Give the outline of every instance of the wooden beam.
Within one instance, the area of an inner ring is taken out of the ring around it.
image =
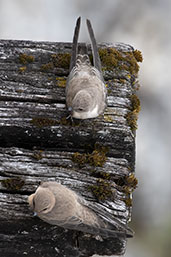
[[[123,44],[99,44],[99,50],[108,93],[108,105],[103,116],[93,119],[72,122],[68,119],[65,104],[65,84],[68,73],[71,49],[71,43],[60,43],[4,40],[0,40],[0,157],[1,161],[0,168],[0,203],[1,207],[0,216],[0,256],[29,256],[33,257],[60,256],[74,257],[79,256],[90,256],[95,253],[100,254],[120,255],[124,253],[126,248],[126,238],[102,239],[79,232],[66,230],[46,223],[34,217],[28,207],[27,198],[38,186],[40,181],[55,180],[71,188],[84,197],[87,201],[91,201],[97,206],[104,209],[107,216],[108,212],[126,225],[131,216],[131,194],[136,185],[136,179],[133,174],[135,161],[135,132],[137,116],[139,109],[139,102],[135,94],[137,87],[138,59],[134,50],[131,46]],[[90,57],[91,53],[89,45]]]

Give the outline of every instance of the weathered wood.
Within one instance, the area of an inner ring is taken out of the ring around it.
[[[16,257],[25,255],[34,257],[45,256],[90,256],[95,253],[102,254],[123,254],[126,246],[126,239],[122,238],[100,240],[92,236],[88,236],[81,233],[65,230],[45,223],[37,218],[33,218],[27,203],[27,196],[35,191],[40,181],[56,180],[76,191],[85,198],[104,209],[107,213],[111,213],[121,221],[126,224],[130,217],[131,208],[125,200],[127,196],[124,190],[125,186],[133,187],[127,184],[126,179],[134,171],[135,153],[135,134],[128,123],[127,115],[132,109],[131,97],[135,90],[136,75],[125,69],[121,70],[113,69],[103,71],[108,87],[108,105],[103,116],[93,119],[81,121],[74,121],[74,125],[66,119],[67,115],[65,104],[65,89],[63,85],[68,74],[68,69],[67,65],[55,63],[56,54],[71,53],[71,43],[58,43],[0,40],[0,157],[1,161],[0,168],[0,202],[1,206],[0,217],[0,256],[10,257],[15,255]],[[108,147],[107,159],[102,167],[87,162],[80,164],[73,161],[74,152],[85,153],[91,153],[97,145]],[[90,186],[96,185],[99,179],[104,180],[105,173],[109,173],[108,183],[110,183],[114,196],[105,200],[97,200],[92,193]],[[130,53],[134,51],[132,47],[124,44],[118,44],[111,46],[121,52]],[[15,178],[24,180],[24,185],[13,187],[7,179]],[[99,46],[105,49],[112,45],[104,44]]]

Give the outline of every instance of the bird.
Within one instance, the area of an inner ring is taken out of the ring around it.
[[[71,189],[55,181],[50,181],[48,182],[41,182],[41,183],[35,192],[28,197],[28,202],[33,212],[41,219],[46,222],[50,224],[59,226],[68,229],[80,231],[90,234],[97,235],[107,238],[110,237],[117,237],[117,236],[126,238],[133,236],[133,231],[126,225],[122,223],[110,215],[108,217],[102,209],[97,207],[89,201],[87,201],[81,196]]]
[[[87,19],[87,26],[90,37],[92,49],[93,59],[94,66],[91,65],[88,53],[86,44],[83,43],[78,46],[78,40],[80,28],[81,20],[81,16],[77,20],[75,28],[72,46],[71,60],[70,62],[69,75],[67,79],[66,86],[66,105],[71,117],[78,119],[84,119],[95,118],[104,112],[106,106],[106,102],[107,92],[102,73],[101,63],[98,51],[97,45],[92,26],[90,20]]]

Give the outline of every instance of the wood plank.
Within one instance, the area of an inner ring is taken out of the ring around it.
[[[123,59],[118,60],[118,66],[111,69],[102,66],[108,91],[107,106],[104,115],[98,118],[80,121],[75,119],[73,123],[67,119],[67,113],[65,105],[65,83],[68,73],[68,60],[71,49],[71,43],[60,43],[4,40],[0,40],[0,157],[1,161],[0,168],[0,202],[1,206],[0,217],[0,255],[6,257],[15,256],[69,256],[90,256],[94,254],[113,254],[120,255],[124,253],[126,246],[126,239],[117,237],[116,239],[104,239],[100,241],[97,237],[84,235],[80,232],[68,231],[58,227],[49,225],[37,218],[33,218],[27,202],[27,196],[34,192],[40,181],[55,180],[69,187],[97,206],[104,209],[106,216],[109,212],[126,225],[131,216],[130,193],[134,188],[136,179],[132,183],[128,179],[134,171],[135,157],[135,132],[128,121],[128,114],[134,111],[132,97],[135,93],[137,82],[137,72],[130,69],[134,64],[128,58],[134,58],[134,50],[131,46],[123,44],[99,44],[99,49],[114,49],[123,55]],[[108,183],[113,192],[112,197],[100,198],[93,193],[93,186],[97,186],[100,180]],[[83,157],[90,155],[90,159],[96,158],[95,150],[106,157],[103,164],[92,163],[88,158],[81,165],[76,155]]]

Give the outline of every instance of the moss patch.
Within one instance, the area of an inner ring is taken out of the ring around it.
[[[60,53],[58,54],[54,54],[50,56],[49,62],[48,62],[44,64],[42,64],[41,69],[41,71],[46,72],[53,71],[54,68],[58,68],[69,69],[70,64],[71,54],[67,53]]]
[[[131,100],[132,110],[136,110],[137,113],[139,113],[141,108],[140,105],[140,100],[137,95],[133,94],[130,98]]]
[[[46,72],[47,72],[53,69],[54,67],[52,62],[48,62],[50,63],[43,64],[41,67],[41,71]]]
[[[77,163],[81,166],[87,164],[91,165],[95,169],[89,170],[90,174],[97,178],[97,184],[88,186],[88,188],[98,200],[104,200],[113,196],[113,191],[111,187],[110,179],[110,175],[109,173],[97,170],[96,169],[95,167],[102,167],[106,161],[107,160],[106,153],[108,152],[108,148],[103,146],[98,145],[100,144],[95,144],[94,148],[91,153],[86,153],[82,154],[77,152],[72,155],[72,161]]]
[[[104,121],[112,123],[114,120],[113,121],[112,116],[104,114]]]
[[[88,158],[87,154],[82,154],[78,152],[77,152],[73,154],[72,157],[72,161],[79,164],[80,165],[84,165],[82,164],[88,163]]]
[[[96,166],[102,167],[106,161],[107,159],[106,154],[108,150],[106,147],[95,146],[95,149],[91,152],[93,153],[86,153],[82,154],[77,152],[72,155],[72,161],[78,163],[80,165],[86,164],[86,163],[92,166],[98,167]]]
[[[21,73],[26,71],[27,67],[25,66],[23,66],[19,68],[19,70]]]
[[[125,197],[122,199],[128,207],[131,207],[132,205],[132,193],[137,187],[138,181],[134,174],[135,173],[130,173],[128,177],[127,175],[124,179],[124,186],[122,187],[123,189],[124,194],[125,192]]]
[[[56,82],[57,86],[65,88],[66,84],[66,79],[62,77],[56,77]]]
[[[67,126],[72,125],[70,119],[67,119],[67,117],[62,117],[59,122],[61,125]]]
[[[103,171],[91,170],[90,172],[94,177],[106,180],[110,180],[111,176],[109,173]]]
[[[23,53],[19,55],[19,61],[21,64],[25,64],[32,63],[35,59],[35,57],[31,55],[28,55]]]
[[[133,53],[134,56],[137,61],[138,62],[142,62],[143,61],[143,57],[141,51],[137,50],[134,50]]]
[[[37,117],[33,118],[30,122],[35,126],[40,128],[48,126],[54,126],[59,124],[60,123],[56,120],[48,118],[42,117]]]
[[[125,188],[129,188],[129,191],[133,192],[137,187],[138,181],[134,174],[135,173],[130,173],[129,176],[128,175],[125,179],[125,184],[124,188],[127,189]]]
[[[88,161],[90,165],[94,166],[98,166],[102,167],[106,161],[107,157],[106,158],[106,153],[103,151],[96,149],[98,150],[94,150],[91,154],[88,154]]]
[[[136,50],[132,52],[123,52],[119,51],[114,48],[100,48],[99,50],[99,54],[102,64],[102,69],[105,70],[109,70],[118,69],[118,71],[122,70],[126,70],[127,71],[132,75],[137,75],[137,74],[139,70],[139,65],[136,63],[142,61],[142,55],[140,51]]]
[[[100,48],[99,50],[99,54],[102,64],[102,66],[106,66],[104,67],[108,70],[114,69],[113,68],[117,67],[118,63],[118,60],[122,57],[121,53],[114,48],[104,48],[106,49]]]
[[[57,120],[45,117],[35,117],[29,122],[33,125],[39,128],[50,126],[64,125],[65,126],[72,126],[74,127],[79,126],[80,123],[76,122],[72,123],[72,120],[66,117],[63,117],[59,120]]]
[[[10,190],[19,190],[23,187],[25,183],[24,180],[20,179],[22,178],[17,177],[15,178],[13,178],[1,180],[1,184],[6,188]]]
[[[140,111],[141,107],[140,106],[140,101],[138,97],[134,94],[130,97],[131,103],[131,111],[129,112],[128,113],[126,116],[127,121],[129,126],[130,126],[132,131],[135,131],[136,130],[138,126],[137,125],[138,115]]]
[[[122,200],[125,202],[126,206],[131,207],[132,205],[132,198],[129,196],[128,196]]]
[[[44,157],[42,156],[43,150],[37,150],[35,151],[34,152],[32,156],[33,158],[37,160],[40,160]]]
[[[97,179],[97,183],[96,185],[92,185],[88,186],[88,188],[97,199],[102,201],[104,200],[113,198],[114,192],[114,191],[111,186],[110,182],[107,181],[103,179]]]
[[[71,54],[67,53],[60,53],[58,54],[54,54],[50,57],[52,57],[52,61],[55,67],[60,68],[69,69],[70,64]]]

